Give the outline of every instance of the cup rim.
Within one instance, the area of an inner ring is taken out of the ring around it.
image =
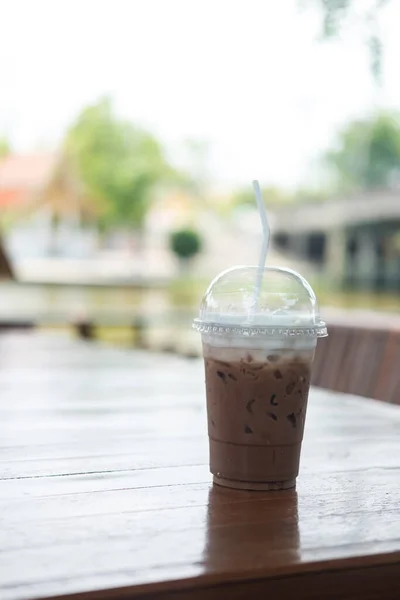
[[[199,318],[195,318],[192,325],[193,329],[202,334],[208,334],[218,336],[258,337],[269,337],[278,338],[297,337],[320,338],[328,336],[328,330],[325,322],[321,321],[315,324],[311,324],[284,326],[275,325],[273,326],[232,325],[213,322],[205,322]]]

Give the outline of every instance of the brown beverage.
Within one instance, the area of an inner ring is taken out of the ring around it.
[[[218,347],[204,342],[203,346],[205,366],[209,440],[210,444],[210,468],[216,483],[230,487],[248,489],[286,489],[294,486],[298,473],[314,348],[269,350]]]

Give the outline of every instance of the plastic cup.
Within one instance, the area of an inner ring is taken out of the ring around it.
[[[210,468],[215,483],[228,487],[253,490],[268,490],[294,488],[298,473],[314,353],[318,338],[327,335],[326,324],[320,320],[316,297],[311,287],[301,275],[288,269],[268,267],[264,269],[262,284],[256,310],[254,306],[254,290],[257,267],[235,267],[219,275],[210,285],[202,301],[199,318],[195,320],[194,326],[202,335],[206,388],[208,427],[210,450]]]

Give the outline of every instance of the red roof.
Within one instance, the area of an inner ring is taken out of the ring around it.
[[[40,154],[36,155],[12,155],[0,160],[0,207],[13,207],[20,206],[29,202],[33,193],[39,190],[46,185],[49,180],[55,165],[56,158],[54,154]]]
[[[5,208],[15,207],[23,205],[29,200],[30,194],[23,191],[16,190],[2,189],[0,187],[0,207]]]

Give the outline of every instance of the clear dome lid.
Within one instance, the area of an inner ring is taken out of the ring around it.
[[[266,267],[263,274],[258,300],[255,304],[258,266],[239,266],[224,271],[211,282],[201,302],[199,318],[195,319],[193,326],[197,331],[214,335],[267,336],[281,337],[291,335],[318,337],[325,337],[327,333],[326,325],[320,318],[318,304],[314,291],[306,280],[298,273],[290,269],[274,267]]]

